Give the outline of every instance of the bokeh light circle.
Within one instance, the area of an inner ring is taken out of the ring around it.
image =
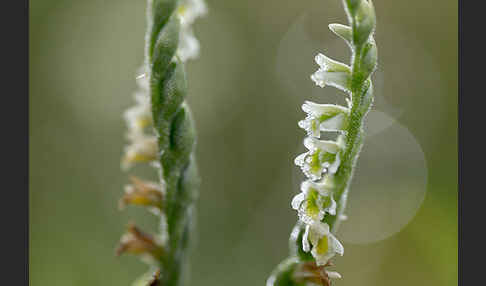
[[[365,138],[364,144],[350,189],[346,211],[348,219],[341,224],[338,235],[345,242],[360,244],[376,242],[388,238],[403,229],[413,218],[416,214],[425,197],[427,182],[427,168],[424,154],[420,146],[409,130],[384,113],[377,111],[371,111],[368,117],[366,128],[368,134],[374,134]]]
[[[347,220],[341,223],[337,236],[344,242],[358,244],[365,244],[380,241],[390,237],[400,231],[414,218],[424,199],[427,188],[427,167],[423,151],[413,135],[408,129],[386,114],[372,109],[366,117],[364,146],[360,154],[348,197],[346,211]],[[295,167],[292,172],[292,181],[293,189],[297,192],[301,183],[305,178],[299,168]],[[295,152],[296,156],[306,150],[300,145]]]

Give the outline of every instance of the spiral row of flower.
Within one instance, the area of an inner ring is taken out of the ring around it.
[[[206,6],[203,0],[148,0],[147,9],[148,28],[146,38],[145,63],[137,79],[138,88],[134,95],[136,104],[125,112],[124,116],[128,127],[127,138],[129,142],[121,163],[122,169],[128,170],[137,164],[144,163],[154,166],[159,172],[160,182],[151,182],[131,177],[131,184],[125,187],[125,193],[120,202],[120,208],[129,205],[136,205],[145,207],[154,214],[160,217],[160,231],[152,235],[143,232],[133,224],[129,225],[127,233],[121,239],[116,254],[127,253],[138,255],[151,266],[151,270],[133,285],[160,285],[173,286],[180,285],[191,229],[193,203],[197,195],[198,179],[196,164],[193,156],[195,145],[195,134],[190,110],[185,101],[187,90],[184,62],[197,57],[199,52],[199,43],[192,32],[192,25],[195,20],[206,13]]]
[[[377,50],[373,35],[376,22],[374,8],[371,0],[342,0],[348,17],[349,26],[338,24],[329,24],[330,30],[346,41],[352,52],[351,66],[341,63],[319,53],[314,59],[320,68],[310,77],[318,87],[332,86],[345,92],[347,105],[322,104],[306,101],[301,108],[308,116],[297,124],[307,132],[304,144],[308,151],[296,157],[295,164],[300,167],[307,178],[301,185],[301,192],[294,197],[291,204],[293,209],[297,210],[299,219],[290,237],[291,257],[281,263],[274,271],[267,281],[267,286],[300,285],[311,283],[329,286],[332,278],[341,278],[339,273],[325,269],[333,265],[330,260],[337,254],[343,255],[344,249],[335,234],[340,221],[345,219],[344,211],[348,192],[354,169],[363,142],[363,120],[373,101],[371,76],[377,66]],[[322,140],[326,131],[329,138],[334,134],[334,140]]]

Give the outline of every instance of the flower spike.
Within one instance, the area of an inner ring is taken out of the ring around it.
[[[120,208],[130,205],[143,206],[158,217],[159,232],[153,236],[144,233],[132,224],[122,237],[116,254],[128,253],[141,256],[151,267],[150,273],[139,278],[133,285],[150,285],[181,286],[188,264],[186,259],[192,238],[193,206],[197,197],[199,181],[195,157],[195,146],[196,138],[192,114],[186,99],[188,92],[185,69],[185,62],[198,56],[200,47],[192,26],[196,19],[207,13],[207,8],[204,0],[147,0],[147,29],[145,37],[145,54],[144,65],[137,73],[136,81],[137,87],[134,96],[135,104],[126,111],[123,116],[126,122],[128,143],[121,161],[121,168],[126,171],[137,163],[146,163],[155,168],[158,174],[159,182],[152,182],[130,177],[131,183],[125,187],[125,192],[119,203]],[[154,277],[150,277],[153,271],[157,271]]]
[[[363,124],[365,116],[370,109],[373,101],[373,87],[371,77],[377,66],[377,47],[373,37],[376,21],[372,0],[342,0],[349,21],[349,25],[330,24],[329,29],[344,40],[351,49],[352,55],[349,67],[318,52],[314,60],[320,68],[310,77],[318,87],[332,86],[346,92],[347,107],[331,104],[323,104],[307,101],[301,106],[307,117],[297,123],[308,135],[302,142],[308,151],[295,157],[294,163],[301,168],[306,178],[301,184],[300,192],[293,197],[291,205],[298,215],[298,221],[292,231],[290,238],[290,257],[277,266],[267,281],[267,286],[295,286],[311,284],[331,286],[331,279],[342,278],[338,272],[323,269],[332,265],[331,260],[335,255],[344,255],[344,249],[336,235],[339,224],[347,218],[344,212],[350,184],[363,141]],[[333,140],[321,140],[322,132],[336,132]]]

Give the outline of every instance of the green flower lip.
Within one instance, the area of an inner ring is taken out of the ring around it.
[[[318,104],[307,100],[302,106],[302,110],[308,114],[305,119],[298,122],[299,127],[306,130],[308,137],[320,138],[321,131],[334,131],[343,133],[345,130],[347,120],[349,112],[349,109],[338,105],[330,104]]]

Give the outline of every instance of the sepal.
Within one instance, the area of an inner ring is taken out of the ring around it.
[[[352,34],[352,30],[351,27],[344,25],[336,23],[332,23],[334,24],[329,24],[328,26],[331,31],[346,41],[349,46],[352,47],[353,38]]]
[[[314,81],[317,86],[324,87],[327,85],[335,87],[344,91],[349,92],[350,88],[351,71],[349,66],[339,62],[331,59],[320,53],[315,57],[315,61],[320,67],[315,73],[311,75],[311,79]]]

